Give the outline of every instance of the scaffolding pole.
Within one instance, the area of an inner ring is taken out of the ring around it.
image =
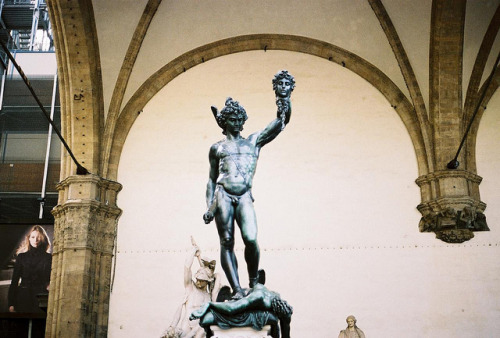
[[[31,51],[33,51],[35,43],[36,34],[38,29],[38,25],[40,10],[40,0],[35,0],[35,6],[33,10],[33,18],[32,23],[30,40],[29,49]]]
[[[39,219],[43,219],[43,209],[45,201],[47,181],[48,175],[48,168],[50,156],[51,141],[53,129],[51,124],[49,124],[47,140],[47,145],[45,158],[43,178],[42,185],[40,202]],[[55,107],[55,103],[57,91],[57,72],[54,76],[54,80],[52,97],[51,104],[50,118],[52,121],[54,117]]]
[[[5,84],[7,73],[7,69],[5,68],[2,73],[1,83],[0,88],[0,111],[1,111],[3,107],[3,103],[5,88]]]

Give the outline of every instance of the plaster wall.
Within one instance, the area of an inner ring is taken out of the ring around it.
[[[478,19],[482,16],[491,16],[492,19],[499,2],[496,0],[485,0],[483,1],[467,1],[466,17],[464,33],[463,67],[464,80],[462,89],[464,94],[467,93],[467,87],[469,84],[469,80],[480,46],[487,31],[488,26],[491,19],[487,20]],[[493,45],[481,79],[481,84],[485,82],[488,76],[490,75],[496,59],[500,51],[499,37],[497,36]]]
[[[497,94],[490,103],[479,130],[478,143],[478,174],[485,178],[481,186],[482,200],[490,206],[485,210],[491,232],[477,233],[473,240],[459,245],[450,245],[435,239],[433,233],[418,233],[419,214],[415,208],[420,201],[419,190],[414,181],[418,175],[415,153],[404,125],[384,97],[363,79],[336,64],[304,54],[273,51],[255,51],[226,56],[201,64],[173,80],[148,103],[130,131],[120,161],[118,180],[124,186],[117,204],[124,212],[119,221],[115,272],[110,305],[109,337],[158,337],[168,326],[183,297],[183,264],[193,235],[204,255],[218,260],[218,239],[214,224],[205,225],[201,218],[205,208],[205,187],[208,177],[208,148],[223,137],[212,116],[209,106],[222,107],[227,96],[231,96],[244,106],[249,116],[243,135],[261,129],[274,118],[276,110],[271,82],[272,76],[281,69],[287,69],[295,76],[297,86],[292,96],[293,112],[291,122],[280,136],[262,150],[253,189],[258,220],[262,267],[267,271],[267,287],[278,292],[293,306],[292,333],[294,337],[330,337],[345,327],[345,316],[355,314],[360,328],[370,337],[456,337],[487,336],[500,331],[499,277],[499,217],[500,189],[496,173],[500,155],[497,148],[500,100]],[[241,239],[237,239],[241,281],[247,282]]]
[[[500,136],[498,132],[500,129],[500,93],[497,91],[491,99],[481,120],[478,131],[476,157],[477,155],[477,166],[478,174],[484,178],[480,186],[481,190],[481,199],[487,203],[487,217],[491,231],[497,234],[499,230],[495,230],[495,225],[500,224],[500,195],[500,181],[498,178],[498,169],[500,165],[500,149],[498,146],[500,142]]]
[[[249,2],[244,0],[219,1],[181,1],[163,0],[158,9],[145,37],[126,90],[123,106],[143,82],[156,71],[180,55],[200,46],[223,39],[240,35],[269,33],[297,35],[320,40],[336,45],[365,59],[372,63],[386,74],[407,94],[407,90],[399,67],[384,33],[368,2],[364,0],[321,0],[317,1],[279,0],[271,1],[261,0]],[[147,0],[121,0],[119,11],[109,9],[118,5],[113,1],[93,1],[97,29],[99,33],[99,44],[103,73],[104,106],[107,113],[113,89],[122,61],[116,57],[126,51],[135,26]],[[412,42],[412,46],[421,50],[428,50],[428,35],[421,34]],[[429,8],[430,0],[420,1],[425,12]],[[430,17],[425,17],[418,24],[430,23]],[[428,61],[428,52],[423,59]]]

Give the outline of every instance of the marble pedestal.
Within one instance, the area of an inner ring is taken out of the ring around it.
[[[210,328],[214,334],[211,338],[272,338],[268,333],[271,329],[270,325],[264,326],[261,331],[257,331],[250,327],[246,327],[226,329],[222,329],[217,326],[213,325]]]

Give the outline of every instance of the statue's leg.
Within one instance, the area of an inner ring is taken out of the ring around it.
[[[213,337],[214,333],[213,332],[210,328],[209,326],[205,328],[206,338],[210,338]]]
[[[214,317],[211,312],[207,312],[200,320],[200,326],[202,326],[204,328],[205,332],[207,338],[212,337],[214,334],[212,330],[210,328],[211,325],[216,325],[216,323]]]
[[[270,336],[274,338],[280,338],[279,320],[276,314],[272,312],[269,312],[269,316],[267,321],[266,323],[267,325],[271,325]]]
[[[250,279],[250,286],[251,288],[257,283],[259,262],[260,258],[260,251],[257,240],[257,225],[256,216],[253,204],[253,201],[250,194],[246,194],[241,198],[236,210],[236,220],[241,230],[243,241],[245,245],[245,258],[247,265],[248,274]]]
[[[215,319],[212,313],[211,312],[207,312],[201,319],[200,317],[200,323],[199,321],[200,326],[204,327],[208,327],[211,325],[216,325]]]
[[[290,338],[290,328],[291,318],[289,317],[287,318],[281,318],[280,321],[281,332],[282,334],[282,338]]]
[[[222,192],[219,193],[223,196],[217,196],[218,206],[215,215],[215,220],[220,240],[221,264],[233,292],[236,293],[241,291],[237,268],[238,268],[237,261],[234,251],[234,207],[232,204],[230,199]]]

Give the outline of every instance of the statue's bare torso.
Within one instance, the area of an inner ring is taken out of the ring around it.
[[[219,160],[218,168],[219,174],[217,178],[216,183],[223,186],[226,192],[233,195],[240,196],[244,194],[250,190],[252,186],[253,177],[255,173],[260,149],[256,146],[251,137],[250,140],[243,138],[233,141],[223,140],[215,144],[215,157]]]

